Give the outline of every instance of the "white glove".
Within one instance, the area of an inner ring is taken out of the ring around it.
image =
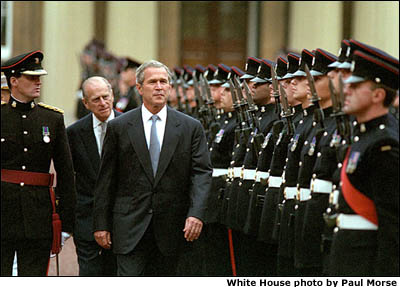
[[[63,247],[65,243],[71,236],[71,234],[66,232],[62,232],[61,235],[61,247]]]

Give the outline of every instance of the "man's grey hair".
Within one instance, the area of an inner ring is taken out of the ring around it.
[[[172,74],[168,67],[162,63],[155,60],[149,60],[151,61],[144,62],[136,71],[136,79],[138,84],[142,85],[144,81],[144,73],[145,69],[152,67],[157,68],[164,68],[166,71],[168,75],[168,80],[170,84],[172,80]]]
[[[92,84],[96,82],[104,82],[107,86],[110,93],[111,95],[112,91],[112,87],[108,80],[103,77],[99,76],[94,76],[85,80],[82,85],[82,93],[84,98],[87,99],[86,88],[87,86]]]

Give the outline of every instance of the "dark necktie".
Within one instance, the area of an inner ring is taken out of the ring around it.
[[[153,171],[153,173],[154,177],[155,177],[157,170],[160,153],[160,145],[159,140],[157,135],[156,122],[159,118],[156,114],[151,117],[152,122],[150,138],[150,144],[149,149]]]

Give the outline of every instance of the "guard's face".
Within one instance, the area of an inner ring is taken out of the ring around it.
[[[233,106],[231,93],[229,88],[222,88],[221,102],[221,106],[224,110],[226,112],[231,111],[233,110]]]
[[[11,85],[14,87],[13,94],[20,100],[28,102],[40,96],[41,84],[40,76],[25,75],[21,75],[21,76],[17,78],[15,77],[11,77]]]
[[[251,90],[253,95],[253,101],[257,104],[268,103],[270,99],[270,93],[269,84],[267,83],[254,83]]]
[[[162,108],[166,104],[168,95],[169,95],[171,87],[169,80],[167,71],[162,67],[158,68],[154,67],[147,67],[144,72],[144,79],[143,84],[137,83],[137,87],[138,91],[143,98],[143,102],[148,109],[158,108]]]
[[[284,80],[280,80],[279,82],[285,90],[288,102],[288,103],[290,106],[294,106],[300,103],[294,99],[293,95],[293,91],[292,87],[290,83],[291,83],[291,79],[282,79]],[[282,97],[280,97],[280,98],[282,102]]]
[[[296,77],[291,80],[291,85],[294,99],[295,99],[303,103],[304,103],[308,101],[307,97],[308,89],[308,82],[306,77]]]
[[[365,82],[346,84],[344,90],[345,94],[345,99],[344,104],[343,111],[348,114],[354,115],[357,117],[361,116],[367,112],[372,105],[372,96],[374,92],[371,88],[371,81],[363,81]]]
[[[92,111],[95,116],[101,121],[105,121],[110,115],[112,110],[114,98],[112,92],[104,82],[100,81],[96,81],[87,86],[86,87],[86,99],[85,97],[82,99],[85,106],[88,110]]]
[[[214,106],[215,104],[216,108],[220,108],[221,106],[221,99],[223,92],[225,88],[220,87],[219,85],[213,85],[215,84],[211,85],[210,84],[210,89],[212,97],[214,101]]]
[[[320,75],[322,76],[315,76],[314,78],[315,84],[315,88],[318,96],[323,102],[328,101],[332,98],[331,97],[329,87],[329,80],[328,76],[324,75]],[[309,95],[311,95],[311,92],[309,92]]]

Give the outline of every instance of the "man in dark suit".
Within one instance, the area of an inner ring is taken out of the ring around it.
[[[212,171],[205,134],[200,122],[167,106],[167,98],[171,88],[171,73],[165,65],[156,61],[150,61],[141,65],[137,71],[137,88],[143,99],[143,105],[118,117],[108,124],[100,170],[95,190],[94,211],[94,236],[99,245],[107,249],[112,248],[117,257],[118,275],[123,276],[160,276],[176,275],[176,267],[180,252],[186,241],[191,242],[199,237],[203,226],[212,175]]]
[[[113,110],[113,92],[110,84],[105,78],[99,77],[91,77],[82,84],[83,97],[82,101],[84,105],[91,113],[76,122],[67,129],[68,138],[73,160],[76,176],[77,204],[76,208],[74,241],[78,255],[79,271],[79,276],[97,276],[116,275],[116,260],[111,250],[102,249],[95,241],[92,230],[93,220],[92,212],[93,210],[93,195],[100,164],[100,159],[102,144],[104,137],[107,123],[115,117],[122,114]]]

